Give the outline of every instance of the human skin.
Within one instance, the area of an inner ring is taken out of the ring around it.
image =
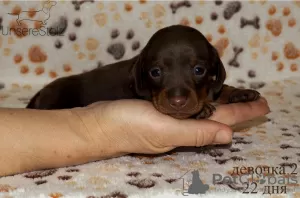
[[[226,144],[231,142],[232,136],[232,130],[230,126],[267,114],[270,110],[265,99],[261,98],[257,101],[245,103],[237,103],[218,106],[216,111],[208,120],[179,120],[158,112],[151,103],[140,100],[124,100],[95,103],[87,107],[61,110],[5,109],[0,109],[0,129],[1,133],[0,146],[0,176],[5,176],[37,170],[75,165],[121,156],[131,153],[157,154],[166,152],[181,146],[202,146],[212,144]]]

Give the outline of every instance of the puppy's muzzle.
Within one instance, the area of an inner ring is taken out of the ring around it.
[[[190,91],[188,89],[184,88],[172,88],[167,91],[167,94],[170,106],[174,109],[177,110],[179,110],[183,108],[187,105]]]

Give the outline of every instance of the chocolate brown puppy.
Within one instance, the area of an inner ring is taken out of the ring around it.
[[[253,101],[258,99],[260,95],[257,91],[248,89],[239,89],[224,84],[226,76],[226,72],[217,51],[199,31],[190,27],[179,25],[174,25],[158,30],[150,39],[139,55],[128,60],[122,61],[112,64],[84,73],[61,78],[52,82],[37,93],[28,104],[27,108],[40,109],[62,109],[86,106],[97,101],[125,99],[141,99],[151,101],[157,110],[178,119],[193,118],[202,119],[210,117],[215,110],[212,102],[222,104]]]

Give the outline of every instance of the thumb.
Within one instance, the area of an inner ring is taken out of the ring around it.
[[[164,136],[162,143],[166,146],[174,147],[187,146],[203,146],[211,144],[226,144],[231,142],[232,136],[232,129],[228,126],[224,124],[215,121],[209,120],[179,120],[175,119],[171,122],[163,122],[162,127],[163,127],[162,131],[163,131],[162,135]]]

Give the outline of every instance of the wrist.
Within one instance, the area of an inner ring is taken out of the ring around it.
[[[0,130],[2,134],[2,141],[0,141],[0,154],[5,157],[0,159],[0,175],[7,175],[25,172],[42,169],[62,167],[76,163],[76,161],[80,161],[80,158],[85,147],[85,145],[81,138],[77,137],[72,129],[72,114],[67,111],[52,111],[20,109],[2,109],[0,112]]]
[[[36,170],[54,168],[86,163],[92,161],[108,158],[115,156],[122,155],[115,149],[109,149],[113,145],[107,141],[100,131],[96,130],[99,127],[89,121],[88,111],[83,110],[54,110],[48,111],[40,110],[18,109],[2,109],[0,112],[0,128],[2,139],[0,142],[0,154],[3,158],[0,158],[0,176],[22,173]]]
[[[23,149],[29,150],[28,154],[27,161],[24,160],[23,167],[29,167],[26,171],[52,168],[57,168],[86,162],[88,158],[84,155],[86,148],[86,143],[79,132],[81,129],[74,125],[76,122],[73,117],[73,113],[68,110],[64,110],[38,111],[34,110],[30,115],[36,119],[35,123],[30,122],[28,126],[33,128],[32,131],[32,136],[25,134],[24,137],[25,141],[24,141]],[[28,162],[34,159],[40,159],[35,163]],[[24,146],[26,146],[26,142],[28,144],[26,148]]]
[[[105,120],[107,116],[104,115],[100,117],[99,116],[101,109],[97,107],[97,113],[94,108],[90,108],[79,108],[69,109],[72,114],[74,122],[74,126],[73,126],[75,134],[80,134],[81,139],[84,143],[85,156],[91,161],[104,159],[121,156],[128,153],[122,152],[117,143],[113,140],[109,134],[111,126],[105,124]]]

